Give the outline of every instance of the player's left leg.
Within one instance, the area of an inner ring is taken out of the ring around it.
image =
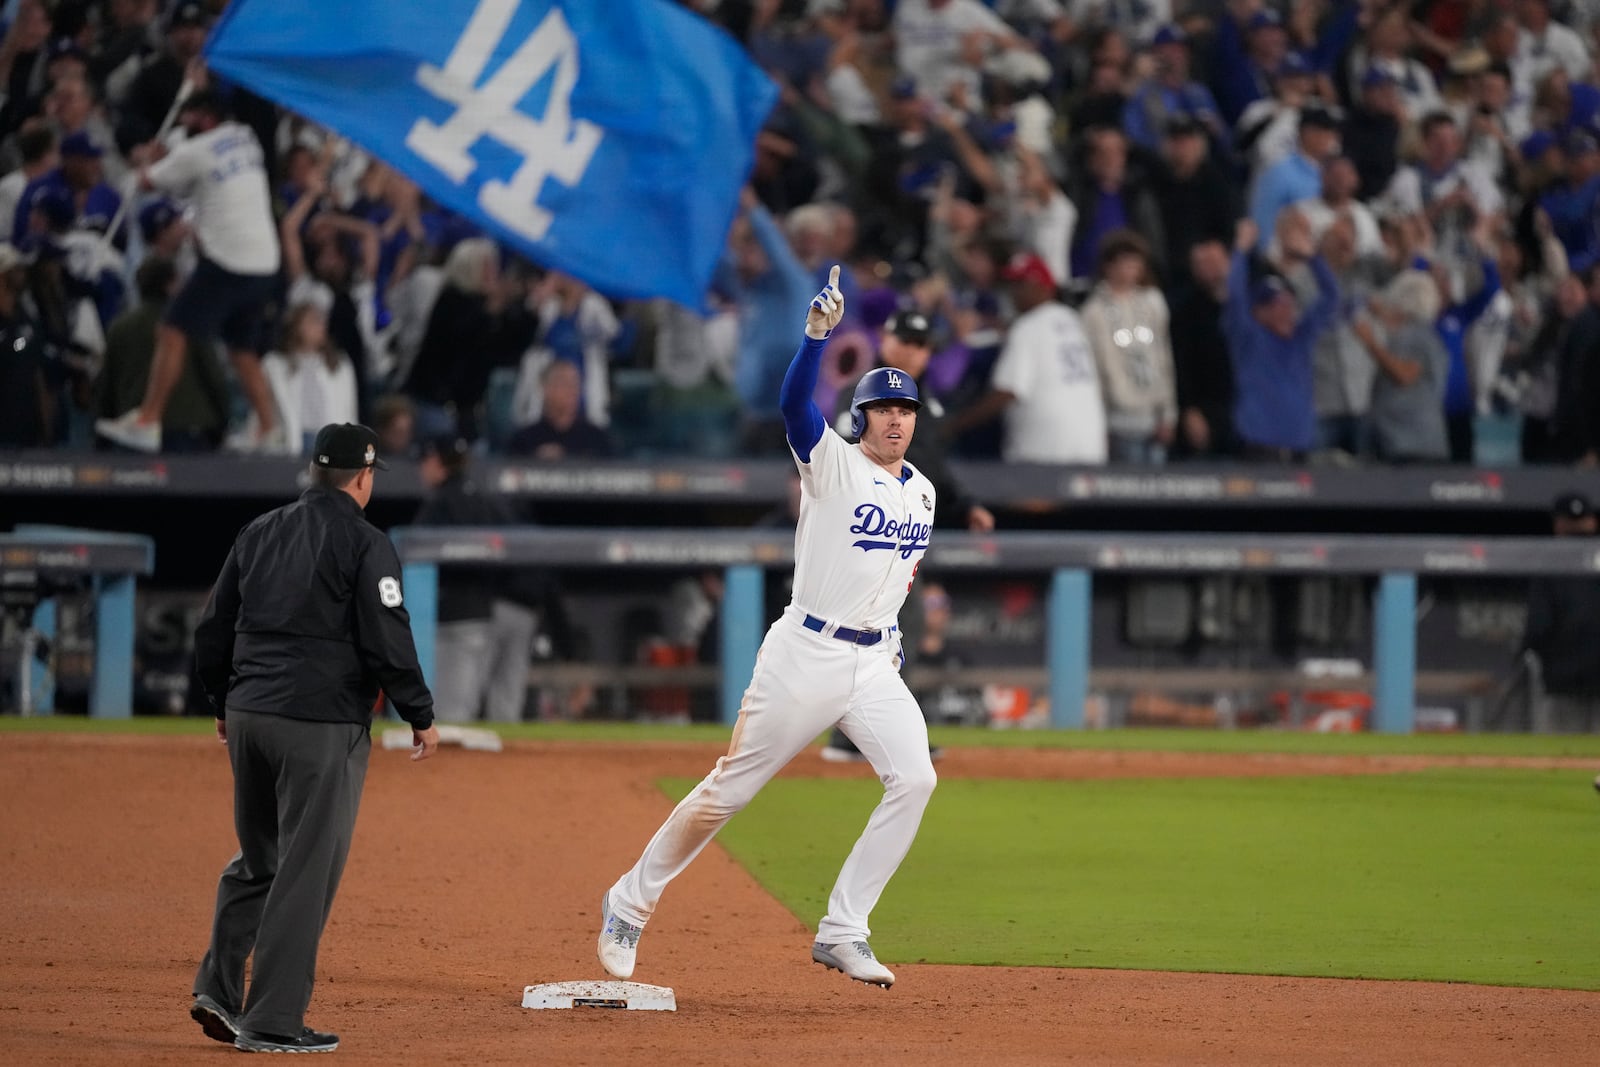
[[[885,787],[884,795],[841,870],[830,896],[827,915],[819,923],[817,941],[828,946],[866,940],[869,934],[868,918],[887,884],[911,847],[937,778],[929,753],[926,725],[918,705],[886,654],[862,651],[855,698],[839,725],[868,759]]]

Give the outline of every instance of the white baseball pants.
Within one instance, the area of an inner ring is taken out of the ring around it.
[[[816,936],[819,943],[836,944],[869,938],[868,917],[911,845],[936,782],[923,715],[892,662],[891,641],[864,648],[803,628],[803,614],[791,605],[766,634],[727,754],[677,807],[647,845],[638,863],[610,889],[611,906],[625,919],[643,925],[651,917],[667,884],[685,869],[727,821],[808,744],[836,723],[867,757],[886,790],[840,872]]]

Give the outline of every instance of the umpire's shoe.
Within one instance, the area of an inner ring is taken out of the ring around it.
[[[602,928],[599,934],[597,948],[598,958],[607,972],[618,978],[625,979],[631,977],[635,966],[638,942],[643,930],[642,926],[634,924],[619,916],[610,908],[609,892],[604,895],[602,903]]]
[[[216,1041],[233,1044],[239,1032],[239,1028],[235,1016],[209,995],[197,994],[190,1010],[190,1015],[201,1027],[206,1036]]]
[[[852,942],[830,945],[817,942],[812,945],[812,957],[814,961],[842,973],[855,980],[889,989],[895,980],[894,974],[877,961],[868,943],[864,939]]]
[[[276,1053],[331,1053],[339,1047],[338,1035],[316,1031],[306,1026],[298,1036],[275,1035],[241,1029],[234,1042],[235,1048],[245,1052]]]

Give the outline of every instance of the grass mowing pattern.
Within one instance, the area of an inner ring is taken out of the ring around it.
[[[1083,731],[1030,730],[1026,731],[947,727],[929,731],[933,743],[950,748],[977,747],[1062,748],[1093,750],[1340,755],[1574,757],[1600,759],[1600,735],[1456,734],[1387,735],[1369,734],[1327,734],[1266,730],[1228,731],[1143,728]],[[731,728],[716,723],[673,726],[623,722],[571,722],[565,723],[478,724],[512,740],[557,741],[726,743]],[[215,730],[209,717],[140,716],[129,719],[92,720],[79,715],[44,716],[26,719],[0,714],[0,731],[171,735],[208,734]],[[399,728],[399,720],[384,720],[375,729]]]
[[[916,844],[874,914],[874,946],[885,961],[1093,967],[1451,981],[1600,990],[1600,926],[1593,914],[1600,892],[1600,804],[1585,771],[1446,770],[1409,775],[1318,778],[1027,782],[948,780],[940,783]],[[836,872],[881,792],[876,781],[775,780],[718,838],[774,896],[814,929]],[[673,779],[665,788],[680,797],[695,783]]]

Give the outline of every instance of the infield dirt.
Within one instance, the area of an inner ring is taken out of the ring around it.
[[[672,807],[654,783],[664,775],[699,777],[721,752],[716,746],[512,743],[498,756],[449,750],[423,765],[375,748],[352,854],[324,941],[310,1024],[342,1034],[339,1062],[367,1064],[815,1064],[823,1062],[946,1064],[1534,1064],[1591,1062],[1600,1043],[1600,993],[1456,985],[1118,971],[936,966],[890,959],[899,982],[888,992],[851,983],[810,963],[808,930],[713,844],[675,884],[643,941],[637,980],[676,988],[676,1014],[521,1010],[524,984],[603,977],[593,956],[599,897]],[[12,1064],[211,1064],[240,1054],[204,1038],[187,1016],[191,976],[206,941],[216,878],[233,847],[226,753],[214,740],[14,733],[0,747],[0,871],[7,916],[0,942],[0,1059]],[[1005,778],[1380,773],[1447,764],[1573,765],[1568,761],[1156,754],[956,748],[939,765],[940,775]],[[870,771],[822,763],[813,748],[790,765],[787,775],[857,776]]]

